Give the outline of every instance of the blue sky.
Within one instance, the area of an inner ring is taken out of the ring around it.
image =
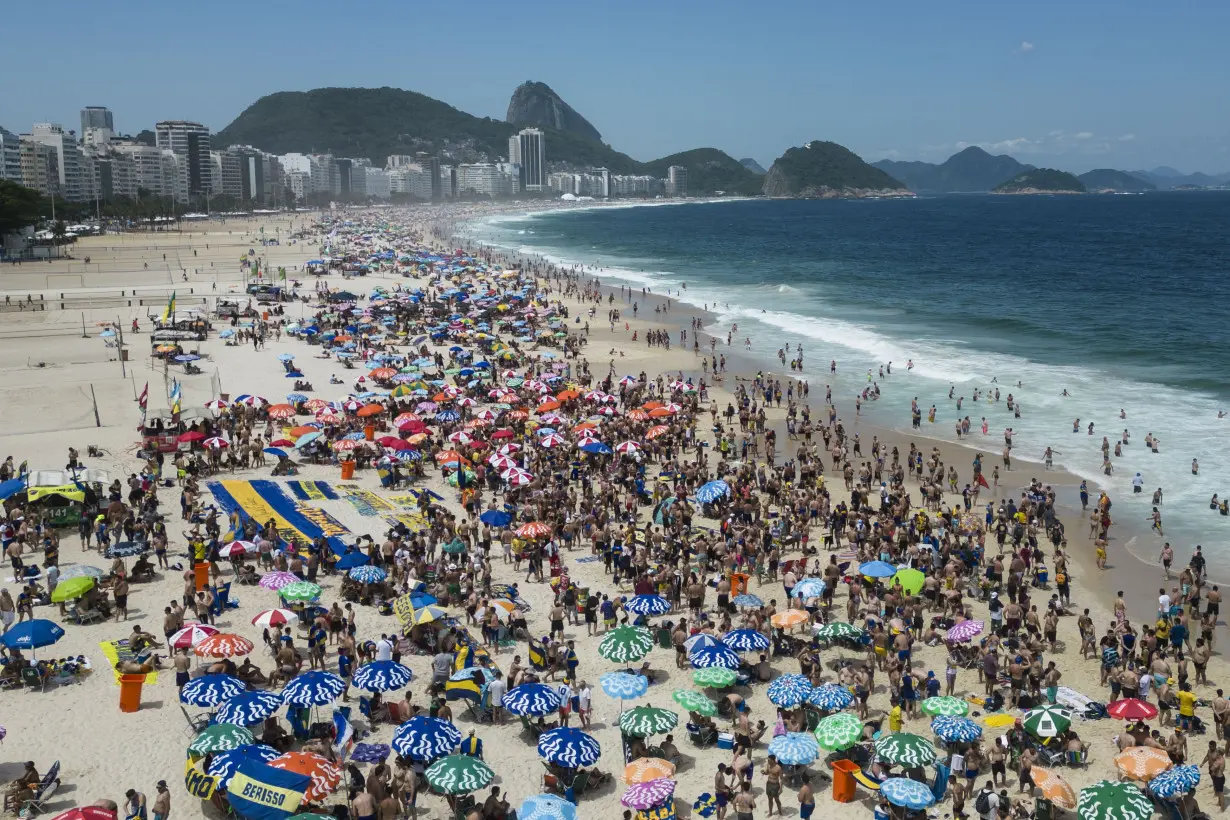
[[[786,148],[813,139],[837,140],[866,158],[941,160],[970,143],[1025,161],[1080,172],[1094,167],[1149,168],[1162,164],[1214,173],[1230,171],[1230,110],[1225,83],[1230,76],[1230,3],[1199,0],[1175,4],[1094,0],[1020,3],[816,2],[532,2],[433,2],[217,0],[204,4],[120,0],[114,4],[61,0],[54,3],[8,3],[0,68],[6,87],[0,98],[0,124],[18,133],[45,119],[77,128],[82,105],[109,105],[119,130],[134,133],[160,119],[196,119],[218,131],[263,93],[328,86],[395,86],[425,93],[476,115],[502,118],[514,86],[528,79],[545,81],[596,126],[610,144],[642,161],[706,144],[768,164]]]

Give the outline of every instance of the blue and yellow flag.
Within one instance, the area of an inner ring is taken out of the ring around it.
[[[231,806],[238,815],[246,820],[282,820],[296,813],[311,782],[310,776],[275,768],[254,760],[245,760],[239,767],[229,784],[227,796]]]
[[[172,414],[176,414],[180,413],[182,409],[181,405],[182,393],[181,387],[177,380],[173,380],[172,389],[170,395],[170,407]]]
[[[176,309],[176,296],[177,292],[173,291],[169,301],[162,315],[161,320],[163,322],[169,321],[174,314]]]

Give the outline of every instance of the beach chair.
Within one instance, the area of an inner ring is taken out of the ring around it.
[[[21,671],[21,679],[26,688],[33,690],[37,688],[40,692],[45,691],[46,679],[36,667],[24,667]]]
[[[195,735],[210,725],[210,715],[204,714],[193,717],[181,703],[180,708],[182,713],[189,726],[191,734]]]
[[[704,748],[716,742],[717,733],[715,729],[711,727],[705,727],[690,723],[686,726],[689,739],[700,748]]]
[[[579,796],[584,794],[588,786],[591,772],[587,771],[581,771],[576,774],[571,784],[566,787],[564,793],[565,798],[575,805],[577,804]]]
[[[48,811],[47,805],[51,800],[60,785],[59,773],[60,769],[60,762],[56,761],[53,765],[45,774],[33,798],[24,802],[19,811],[21,816],[29,818]]]
[[[78,607],[73,610],[72,615],[74,622],[78,625],[85,625],[95,621],[102,622],[104,619],[102,612],[96,609],[82,609]]]
[[[542,734],[542,730],[538,727],[530,722],[527,716],[521,715],[519,718],[523,729],[535,740]]]
[[[871,791],[876,792],[880,790],[881,781],[875,778],[864,769],[852,772],[851,775],[858,784]]]
[[[674,646],[670,629],[664,627],[657,630],[656,635],[656,639],[659,647],[664,649],[673,650]]]

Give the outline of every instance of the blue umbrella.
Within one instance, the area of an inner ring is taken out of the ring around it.
[[[292,354],[288,353],[278,354],[278,360],[284,362],[291,361],[296,357]]]
[[[891,804],[915,811],[920,811],[935,803],[935,797],[930,787],[921,782],[907,778],[899,777],[895,777],[885,780],[880,786],[880,794]]]
[[[770,640],[764,634],[752,629],[738,629],[727,633],[722,639],[723,643],[738,652],[745,652],[767,650],[770,646]]]
[[[1201,776],[1198,766],[1188,764],[1174,767],[1158,775],[1149,782],[1149,789],[1157,796],[1163,798],[1170,798],[1185,794],[1199,784]]]
[[[440,421],[444,422],[457,421],[460,417],[456,411],[449,410],[445,410],[436,414],[435,418]]]
[[[385,692],[405,688],[413,680],[413,672],[407,667],[394,661],[376,661],[360,666],[353,676],[353,685],[361,689],[376,692]]]
[[[815,760],[819,753],[819,746],[817,740],[809,733],[792,732],[773,738],[769,745],[767,752],[777,758],[779,762],[785,765],[806,765]]]
[[[729,486],[724,480],[716,480],[708,482],[700,487],[696,492],[696,498],[703,503],[711,503],[719,499],[729,495],[731,491]]]
[[[16,494],[27,490],[26,481],[24,478],[16,478],[10,479],[0,483],[0,500],[6,500]]]
[[[294,447],[298,449],[322,437],[323,433],[315,430],[314,432],[306,433],[298,438],[295,443]]]
[[[819,579],[811,578],[805,578],[797,583],[791,590],[791,597],[801,599],[820,597],[824,593],[826,586],[825,582]]]
[[[176,362],[190,362],[195,361],[200,359],[200,356],[195,354],[182,354],[174,357]]]
[[[527,798],[522,804],[517,815],[520,820],[577,820],[577,806],[562,797],[548,794],[541,794]]]
[[[836,684],[824,684],[814,688],[808,698],[808,702],[826,711],[835,711],[843,709],[853,703],[854,697],[850,690],[843,686]]]
[[[366,584],[383,582],[387,577],[387,573],[382,568],[369,565],[365,565],[355,567],[349,570],[348,575],[353,580]]]
[[[381,763],[385,761],[391,753],[391,749],[389,745],[385,744],[360,743],[354,747],[349,756],[352,761],[364,763]]]
[[[65,631],[58,624],[46,619],[32,619],[34,620],[19,623],[11,627],[0,638],[0,642],[10,649],[32,649],[52,645],[65,635]]]
[[[218,707],[216,714],[217,721],[242,726],[250,726],[261,722],[278,711],[283,706],[283,699],[280,694],[263,690],[250,690],[241,693],[227,700]]]
[[[205,773],[217,779],[217,785],[223,788],[227,788],[237,772],[241,764],[251,761],[267,763],[279,757],[281,753],[277,750],[270,746],[261,744],[245,744],[232,749],[214,754]]]
[[[567,727],[561,727],[547,731],[540,736],[538,742],[538,752],[541,757],[551,763],[567,768],[574,769],[584,766],[592,766],[598,761],[601,751],[599,742],[590,735],[578,729]]]
[[[737,669],[741,662],[737,654],[729,647],[717,641],[716,645],[694,648],[688,655],[688,659],[694,668],[721,667],[732,669]]]
[[[237,678],[226,674],[209,674],[191,680],[182,687],[179,694],[181,702],[200,707],[216,707],[246,690],[246,684]]]
[[[462,741],[462,734],[452,723],[440,719],[423,716],[415,716],[400,725],[394,734],[391,743],[392,749],[398,754],[409,759],[422,762],[431,761],[452,753]]]
[[[264,448],[262,452],[269,455],[272,455],[279,458],[287,458],[287,453],[283,450],[278,448],[271,447],[267,448]]]
[[[347,570],[365,566],[370,563],[370,558],[365,554],[357,550],[345,554],[337,561],[335,565],[338,569]]]
[[[595,441],[583,445],[579,448],[587,453],[594,454],[609,454],[613,452],[610,447],[600,442]]]
[[[630,699],[639,697],[647,691],[648,681],[644,676],[631,674],[626,672],[613,672],[602,675],[599,679],[599,683],[605,694],[616,699]]]
[[[294,404],[307,401],[309,396],[301,393],[292,393],[287,395],[287,403]]]
[[[897,567],[887,562],[878,560],[861,563],[858,569],[859,574],[868,577],[876,578],[889,577],[893,575],[897,572]]]
[[[641,615],[661,615],[670,611],[673,607],[668,600],[656,594],[646,594],[632,597],[624,605],[624,609],[631,613]]]
[[[808,679],[802,675],[796,674],[786,674],[778,677],[771,682],[767,690],[767,696],[772,703],[783,708],[794,708],[807,701],[813,690],[813,687]]]
[[[288,681],[282,692],[282,697],[286,703],[301,706],[317,706],[329,704],[341,696],[346,687],[345,681],[338,675],[323,671],[313,670],[300,673]]]
[[[946,742],[971,742],[981,737],[983,733],[982,727],[967,717],[945,715],[941,715],[934,718],[931,723],[931,729],[940,739]]]
[[[507,691],[503,697],[502,706],[512,714],[520,716],[544,716],[558,710],[561,705],[561,697],[555,689],[542,683],[523,683]]]
[[[497,527],[505,527],[512,521],[512,517],[509,513],[499,510],[487,510],[480,515],[480,521],[490,526]]]
[[[749,594],[741,594],[736,596],[732,599],[732,603],[737,607],[744,608],[759,608],[764,605],[762,599],[755,595]]]
[[[715,646],[719,643],[718,639],[707,633],[699,633],[685,640],[684,645],[685,651],[690,654],[694,650]]]

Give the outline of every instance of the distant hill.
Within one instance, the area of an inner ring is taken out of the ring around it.
[[[1009,155],[992,155],[980,148],[973,146],[951,156],[942,164],[882,160],[871,164],[902,182],[913,191],[941,193],[962,192],[987,192],[1020,173],[1033,169],[1032,165],[1023,164]]]
[[[739,163],[749,170],[758,175],[764,175],[767,171],[753,158],[744,158],[739,160]]]
[[[643,172],[658,177],[666,177],[668,168],[673,165],[681,165],[688,168],[688,191],[690,195],[709,194],[721,191],[727,194],[735,194],[747,196],[758,195],[762,187],[761,177],[748,169],[741,163],[722,151],[712,148],[701,148],[668,156],[644,164]]]
[[[1080,179],[1069,173],[1046,168],[1024,171],[993,189],[993,193],[1004,194],[1058,193],[1084,193],[1087,189]]]
[[[1096,169],[1084,174],[1079,175],[1078,179],[1091,191],[1141,192],[1157,190],[1155,185],[1132,174],[1122,171],[1110,169]]]
[[[509,103],[505,121],[519,128],[537,126],[578,135],[596,142],[601,142],[601,135],[597,129],[562,99],[557,93],[544,83],[528,81],[515,89]]]
[[[774,162],[764,178],[763,191],[766,196],[823,197],[864,196],[905,191],[905,186],[885,172],[868,164],[845,147],[829,141],[812,141],[800,147],[790,148]]]
[[[1230,183],[1230,173],[1211,175],[1199,172],[1191,174],[1184,174],[1167,166],[1162,166],[1149,171],[1131,171],[1130,174],[1155,186],[1160,190],[1166,190],[1184,187],[1216,187]]]

